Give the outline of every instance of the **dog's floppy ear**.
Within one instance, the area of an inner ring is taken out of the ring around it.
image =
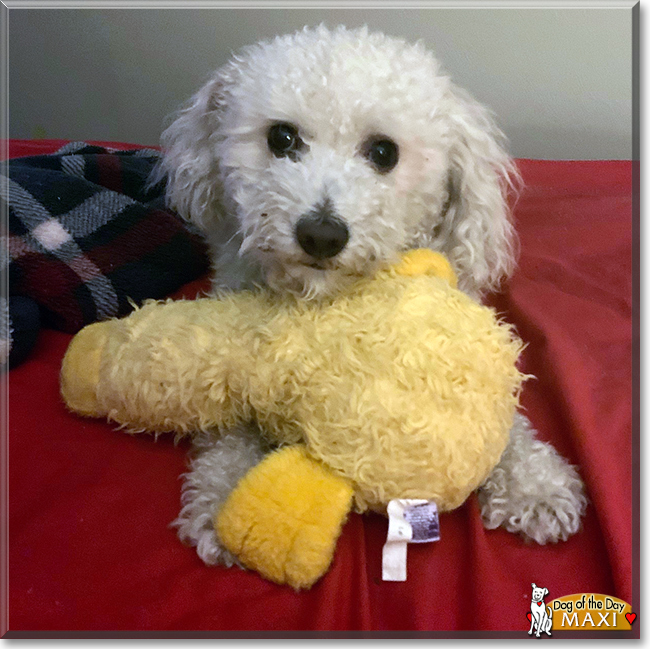
[[[547,588],[544,588],[544,594],[547,595],[549,594],[549,592]]]
[[[534,583],[532,583],[532,588],[534,589],[536,588],[536,584]]]
[[[448,195],[441,232],[444,249],[458,272],[461,288],[476,293],[496,289],[502,279],[511,273],[515,264],[516,240],[508,203],[510,191],[517,187],[519,179],[515,166],[502,145],[504,137],[491,118],[487,110],[464,91],[452,85],[450,91],[450,105],[448,115],[451,140],[449,152]]]
[[[218,175],[218,163],[215,153],[214,141],[224,101],[224,73],[221,68],[189,101],[161,136],[163,155],[159,164],[153,174],[151,182],[155,183],[167,178],[166,197],[168,206],[175,210],[182,216],[202,227],[207,220],[218,216],[221,190]]]

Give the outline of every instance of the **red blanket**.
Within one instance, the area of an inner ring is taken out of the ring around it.
[[[481,523],[475,495],[456,512],[442,515],[439,543],[409,546],[407,582],[391,583],[381,581],[381,553],[388,523],[382,517],[351,515],[343,531],[330,572],[308,592],[297,593],[266,581],[253,572],[203,566],[193,549],[182,546],[169,524],[179,511],[180,476],[186,468],[186,445],[175,446],[169,437],[129,436],[102,421],[80,419],[66,411],[59,396],[58,372],[70,335],[44,330],[30,359],[9,374],[9,630],[14,631],[60,630],[357,631],[495,631],[526,638],[532,581],[549,589],[548,600],[573,593],[592,592],[617,596],[638,608],[638,515],[634,468],[638,466],[638,443],[632,437],[632,211],[630,162],[564,162],[519,160],[527,188],[515,208],[516,223],[521,239],[521,260],[516,274],[494,302],[527,341],[523,370],[537,376],[526,384],[521,401],[540,435],[580,468],[591,500],[582,531],[566,542],[540,548],[502,530],[486,531]],[[11,156],[54,151],[58,142],[15,142]]]

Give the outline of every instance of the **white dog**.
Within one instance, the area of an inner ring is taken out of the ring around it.
[[[548,589],[539,587],[532,583],[531,612],[531,626],[528,634],[532,635],[534,629],[536,637],[540,637],[540,633],[544,632],[551,637],[552,621],[552,609],[545,606],[544,598],[548,593]]]
[[[515,266],[515,240],[506,198],[517,172],[501,144],[502,136],[483,107],[449,81],[422,43],[414,45],[363,29],[330,31],[323,26],[247,47],[213,75],[163,134],[164,155],[156,178],[167,177],[167,203],[205,232],[213,249],[215,287],[237,290],[261,283],[311,299],[334,293],[345,283],[373,271],[405,249],[426,246],[445,253],[458,273],[460,288],[475,296],[496,288]],[[518,414],[509,445],[498,467],[478,492],[484,522],[489,529],[501,525],[542,543],[565,539],[578,530],[586,501],[578,474],[551,446],[536,440],[527,420]],[[196,436],[194,459],[183,489],[183,508],[176,522],[181,539],[193,545],[206,563],[232,563],[232,557],[222,548],[213,529],[212,518],[240,477],[269,452],[251,424],[218,438],[205,433]]]

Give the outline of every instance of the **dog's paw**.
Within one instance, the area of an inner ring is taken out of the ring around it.
[[[213,515],[207,508],[199,514],[190,511],[185,507],[171,526],[177,528],[179,539],[185,544],[196,548],[197,555],[207,566],[222,565],[229,567],[240,564],[235,556],[225,548],[218,538],[213,526]]]
[[[518,533],[540,544],[545,544],[567,539],[579,530],[587,504],[584,486],[576,469],[557,453],[553,447],[534,438],[534,434],[524,418],[520,417],[517,423],[519,430],[514,429],[511,441],[498,466],[479,490],[478,495],[482,518],[486,529],[493,529],[500,526],[511,532]]]
[[[196,433],[193,438],[192,458],[189,472],[184,474],[181,501],[183,506],[177,518],[171,525],[177,529],[178,536],[183,543],[195,548],[199,557],[208,565],[242,566],[234,555],[225,548],[214,529],[214,517],[242,477],[265,457],[270,449],[255,426],[243,425],[224,433],[210,432]]]
[[[542,544],[566,540],[579,530],[582,516],[586,507],[586,499],[584,495],[581,481],[576,477],[568,477],[565,485],[555,485],[556,491],[548,493],[547,485],[541,485],[547,493],[514,495],[506,489],[492,490],[494,482],[479,492],[479,500],[483,522],[487,529],[493,529],[500,526],[513,533],[521,533],[523,536]]]

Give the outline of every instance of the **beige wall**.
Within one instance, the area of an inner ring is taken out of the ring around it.
[[[632,93],[632,11],[629,4],[620,8],[574,9],[565,8],[469,9],[240,9],[112,9],[11,9],[9,13],[9,79],[10,137],[22,138],[39,137],[118,140],[156,145],[165,117],[201,85],[211,71],[226,60],[230,52],[247,43],[324,21],[328,25],[368,26],[390,34],[424,40],[434,50],[453,79],[493,109],[499,123],[510,139],[512,152],[519,157],[567,159],[610,159],[631,157]]]

